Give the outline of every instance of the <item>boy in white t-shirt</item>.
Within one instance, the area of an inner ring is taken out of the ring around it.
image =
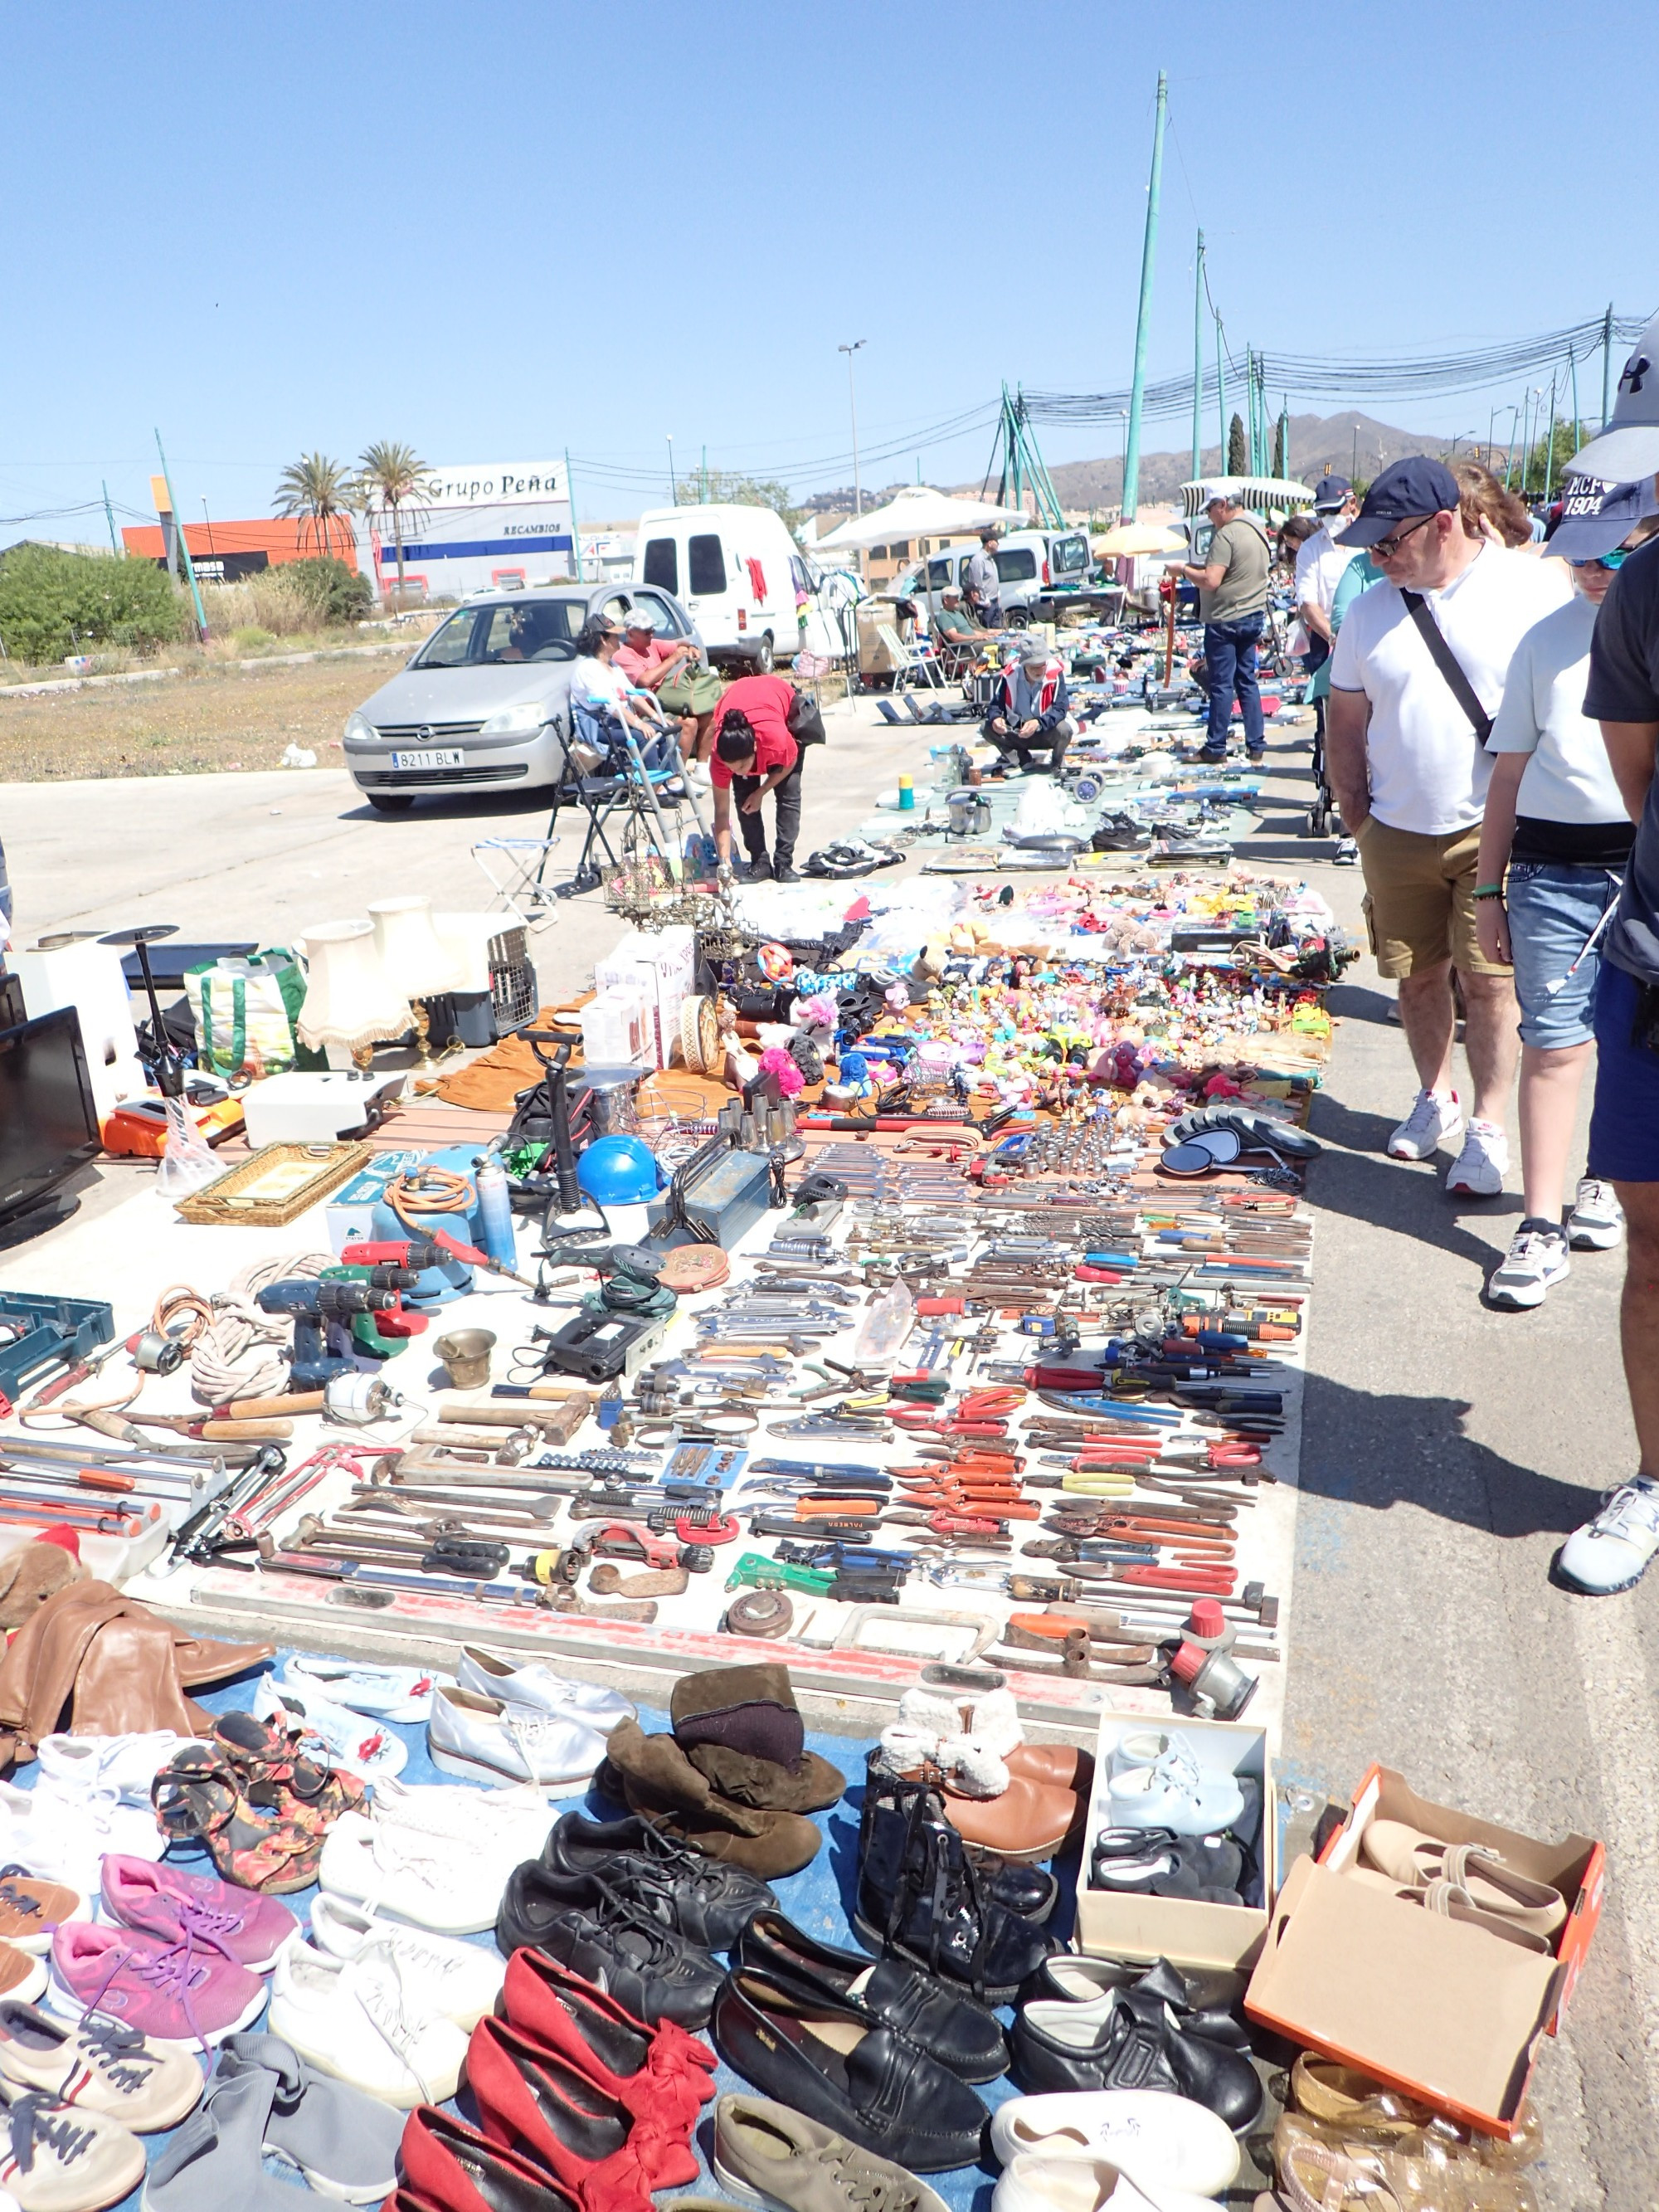
[[[1401,1018],[1420,1081],[1413,1109],[1387,1140],[1391,1156],[1416,1161],[1461,1144],[1444,1184],[1454,1195],[1497,1196],[1509,1164],[1504,1119],[1517,1056],[1516,1000],[1508,963],[1490,959],[1479,944],[1473,893],[1491,760],[1484,747],[1516,645],[1534,623],[1571,596],[1565,568],[1468,535],[1460,515],[1461,489],[1443,463],[1417,456],[1390,465],[1372,482],[1357,520],[1337,535],[1338,545],[1368,550],[1385,577],[1354,601],[1339,633],[1333,658],[1327,749],[1328,772],[1348,834],[1356,839],[1367,886],[1367,920],[1379,972],[1398,981]],[[1474,1112],[1467,1119],[1452,1081],[1454,968],[1462,991]]]
[[[1506,1256],[1486,1285],[1491,1304],[1506,1310],[1532,1309],[1570,1268],[1569,1249],[1611,1249],[1622,1238],[1623,1213],[1610,1185],[1585,1176],[1563,1225],[1566,1173],[1582,1079],[1593,1050],[1595,993],[1605,919],[1617,899],[1636,832],[1613,776],[1599,725],[1583,713],[1597,611],[1627,552],[1659,530],[1651,482],[1599,488],[1599,500],[1581,496],[1551,541],[1551,551],[1570,563],[1577,596],[1537,623],[1518,645],[1487,750],[1494,757],[1477,866],[1477,925],[1483,952],[1513,962],[1522,1050],[1518,1101],[1525,1211]]]

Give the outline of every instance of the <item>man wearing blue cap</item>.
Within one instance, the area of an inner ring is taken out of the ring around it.
[[[1509,1164],[1504,1121],[1517,1058],[1516,1004],[1509,966],[1486,958],[1479,944],[1475,899],[1479,838],[1492,763],[1486,748],[1515,648],[1530,627],[1571,596],[1563,568],[1466,533],[1460,514],[1460,487],[1444,464],[1419,455],[1389,465],[1372,483],[1356,520],[1337,535],[1338,546],[1367,550],[1385,579],[1355,601],[1336,637],[1327,735],[1327,770],[1347,833],[1357,840],[1366,882],[1367,924],[1380,973],[1398,981],[1401,1018],[1420,1082],[1416,1102],[1387,1142],[1390,1156],[1413,1161],[1458,1147],[1444,1187],[1455,1196],[1497,1196]],[[1454,967],[1462,988],[1474,1111],[1467,1119],[1453,1082]]]
[[[1622,562],[1603,601],[1593,635],[1584,713],[1600,722],[1611,769],[1637,834],[1617,905],[1603,943],[1595,1013],[1597,1078],[1589,1139],[1589,1174],[1610,1182],[1626,1216],[1628,1259],[1620,1318],[1623,1362],[1641,1459],[1638,1475],[1608,1492],[1596,1515],[1567,1538],[1556,1563],[1559,1578],[1583,1593],[1604,1595],[1638,1582],[1659,1546],[1659,784],[1653,773],[1659,744],[1659,539],[1653,539]],[[1621,374],[1613,415],[1605,432],[1574,456],[1573,470],[1625,484],[1659,477],[1659,319],[1658,315],[1644,329]]]

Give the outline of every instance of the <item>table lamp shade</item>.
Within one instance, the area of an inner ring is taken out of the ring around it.
[[[300,1040],[313,1050],[335,1047],[349,1053],[379,1041],[404,1036],[410,1026],[406,995],[386,975],[375,945],[374,924],[364,920],[325,924],[307,931],[300,940],[308,962],[307,994],[297,1024]]]
[[[457,961],[434,930],[429,898],[420,895],[407,895],[371,903],[367,909],[372,919],[374,943],[388,986],[407,1000],[428,998],[457,987]]]

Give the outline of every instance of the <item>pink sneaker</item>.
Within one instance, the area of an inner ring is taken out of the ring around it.
[[[267,1990],[258,1977],[215,1953],[204,1951],[188,1940],[170,1943],[148,1934],[73,1920],[60,1926],[52,1938],[51,1983],[42,2002],[59,2016],[75,2019],[95,2011],[158,2040],[213,2044],[252,2023],[264,2006]]]
[[[171,1943],[190,1942],[199,1951],[215,1953],[253,1972],[264,1973],[299,1926],[295,1915],[278,1901],[175,1866],[107,1853],[102,1862],[101,1896],[110,1919]]]

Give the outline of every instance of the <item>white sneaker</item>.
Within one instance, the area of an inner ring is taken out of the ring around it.
[[[457,1687],[436,1692],[428,1730],[428,1754],[439,1771],[495,1786],[511,1786],[529,1780],[551,1796],[584,1795],[605,1754],[605,1737],[574,1716],[559,1716]]]
[[[1487,1280],[1487,1292],[1490,1304],[1504,1310],[1528,1310],[1542,1304],[1549,1287],[1571,1272],[1565,1232],[1545,1220],[1524,1218],[1513,1236],[1505,1259]]]
[[[1108,1797],[1112,1825],[1136,1829],[1166,1828],[1179,1835],[1200,1836],[1218,1833],[1237,1822],[1243,1810],[1244,1796],[1232,1776],[1203,1770],[1187,1740],[1173,1735],[1152,1765],[1115,1766],[1109,1779]]]
[[[1444,1188],[1450,1194],[1480,1197],[1500,1195],[1510,1164],[1507,1136],[1499,1124],[1473,1119],[1468,1122],[1462,1147],[1444,1180]]]
[[[1122,2168],[1106,2159],[1069,2158],[1048,2154],[1022,2154],[1003,2172],[995,2186],[990,2212],[1218,2212],[1216,2198],[1147,2179],[1141,2186]]]
[[[438,1678],[428,1669],[404,1666],[381,1666],[309,1654],[295,1654],[288,1659],[277,1686],[291,1686],[301,1696],[307,1694],[354,1711],[401,1723],[422,1723],[429,1717],[432,1692]]]
[[[429,2008],[467,2032],[492,2010],[502,1987],[506,1962],[495,1952],[383,1918],[326,1892],[319,1892],[310,1905],[312,1939],[321,1950],[337,1958],[354,1960],[371,1943],[388,1944],[398,1960],[405,1978],[420,1988]]]
[[[993,2115],[991,2141],[994,2155],[1005,2167],[1025,2153],[1076,2161],[1103,2160],[1128,2171],[1143,2190],[1155,2192],[1159,2185],[1189,2191],[1200,2197],[1218,2196],[1236,2180],[1242,2162],[1239,2145],[1224,2122],[1205,2106],[1172,2093],[1141,2090],[1106,2090],[1016,2096],[1000,2106]]]
[[[351,1905],[443,1935],[458,1936],[479,1933],[494,1927],[510,1867],[498,1850],[483,1850],[477,1844],[377,1822],[349,1811],[337,1819],[325,1838],[319,1865],[319,1887]]]
[[[546,1660],[517,1662],[510,1656],[476,1646],[462,1646],[456,1677],[459,1687],[511,1705],[529,1707],[560,1717],[574,1717],[605,1735],[623,1720],[636,1717],[635,1706],[615,1690],[562,1677]]]
[[[1437,1150],[1460,1141],[1464,1126],[1461,1105],[1456,1092],[1436,1092],[1420,1089],[1409,1115],[1393,1130],[1385,1147],[1389,1157],[1419,1161],[1430,1157]]]
[[[1639,1581],[1659,1545],[1659,1483],[1644,1474],[1608,1492],[1595,1517],[1569,1535],[1557,1559],[1558,1573],[1571,1587],[1586,1595],[1608,1595],[1627,1589]]]
[[[58,1733],[41,1739],[37,1755],[42,1778],[55,1789],[76,1790],[91,1788],[104,1793],[112,1792],[120,1802],[148,1810],[151,1806],[151,1785],[155,1777],[185,1739],[167,1729],[133,1735],[80,1737]]]
[[[1624,1235],[1625,1216],[1611,1185],[1586,1176],[1579,1181],[1573,1206],[1566,1225],[1569,1243],[1573,1249],[1610,1249],[1617,1247]]]
[[[255,1686],[251,1707],[255,1717],[301,1730],[303,1738],[319,1745],[327,1763],[365,1779],[399,1774],[408,1760],[408,1747],[383,1723],[377,1723],[325,1699],[309,1689],[280,1682],[266,1673]]]
[[[505,1856],[507,1870],[526,1858],[538,1856],[556,1817],[540,1790],[529,1783],[483,1793],[475,1787],[451,1784],[411,1784],[382,1775],[372,1785],[371,1810],[376,1825],[409,1829],[416,1835],[459,1841],[494,1858]]]
[[[454,2096],[467,2049],[467,2038],[453,2022],[432,2010],[419,1975],[406,1967],[390,1945],[370,1943],[349,1962],[314,1950],[296,1936],[276,1960],[267,2029],[289,2044],[312,2066],[401,2110]]]

